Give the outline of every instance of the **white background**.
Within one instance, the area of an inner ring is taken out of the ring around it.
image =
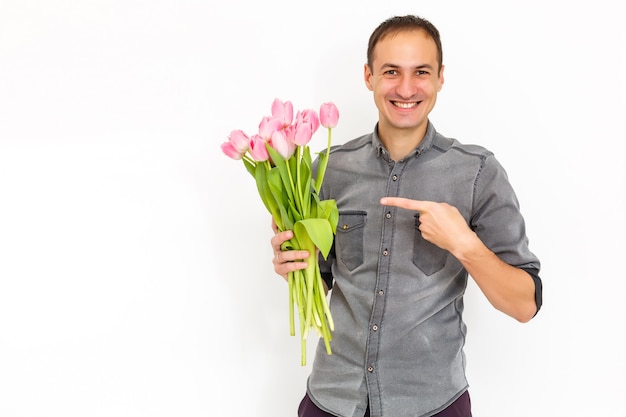
[[[372,130],[378,114],[361,78],[368,35],[381,20],[396,14],[417,13],[432,20],[442,32],[446,81],[431,119],[442,134],[489,147],[505,166],[521,202],[533,251],[542,259],[545,306],[532,322],[522,325],[494,310],[471,283],[466,296],[468,379],[477,417],[626,415],[626,350],[624,244],[626,229],[626,32],[618,1],[407,1],[362,3],[323,1],[298,4],[286,1],[69,1],[0,0],[0,416],[294,416],[310,369],[299,365],[299,340],[288,335],[286,284],[272,272],[269,218],[243,165],[224,156],[218,147],[234,128],[253,133],[275,97],[292,101],[296,109],[316,108],[324,101],[335,101],[342,115],[333,140],[337,144]],[[320,132],[310,146],[321,150],[326,140]]]

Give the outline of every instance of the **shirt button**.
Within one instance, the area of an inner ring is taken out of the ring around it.
[[[375,331],[379,330],[378,329],[378,324],[377,326],[376,324],[372,326],[372,330]]]
[[[373,366],[368,366],[367,371],[371,373],[375,370],[374,369]]]
[[[398,180],[398,176],[394,174],[392,177],[393,182],[394,181],[397,181]]]
[[[384,289],[383,291],[382,289],[378,291],[378,295],[381,296],[385,295],[384,294]]]
[[[390,212],[387,212],[385,216],[387,219],[390,219],[392,216]]]
[[[384,249],[386,250],[382,250],[384,251],[382,252],[384,256],[388,256],[389,253],[387,249]]]

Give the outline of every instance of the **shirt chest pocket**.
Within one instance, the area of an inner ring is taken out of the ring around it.
[[[415,214],[413,258],[413,264],[428,276],[442,269],[445,265],[448,252],[440,248],[434,244],[424,239],[419,228],[420,223],[419,218],[419,214]]]
[[[364,255],[363,245],[364,241],[364,228],[367,218],[367,213],[364,211],[358,211],[347,211],[339,212],[339,219],[337,227],[336,244],[336,255],[349,270],[352,270],[363,263]]]

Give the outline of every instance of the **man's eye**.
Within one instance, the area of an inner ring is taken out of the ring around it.
[[[417,72],[417,76],[418,75],[422,76],[429,75],[429,72],[424,70],[418,70]]]
[[[385,71],[385,74],[388,75],[397,75],[397,71],[392,69],[393,70],[389,70]]]

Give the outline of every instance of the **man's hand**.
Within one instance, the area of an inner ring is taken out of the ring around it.
[[[308,251],[298,250],[282,251],[281,245],[293,237],[293,231],[287,231],[279,232],[277,226],[272,219],[272,228],[275,234],[271,239],[271,243],[274,255],[273,262],[275,272],[287,280],[289,272],[306,268],[308,264],[302,259],[307,259],[309,255]]]
[[[385,197],[381,199],[381,204],[388,206],[393,206],[409,210],[415,211],[419,213],[419,229],[426,240],[451,253],[455,256],[459,255],[463,249],[476,243],[477,236],[469,227],[457,208],[446,203],[441,203],[429,201],[422,201],[396,197]]]

